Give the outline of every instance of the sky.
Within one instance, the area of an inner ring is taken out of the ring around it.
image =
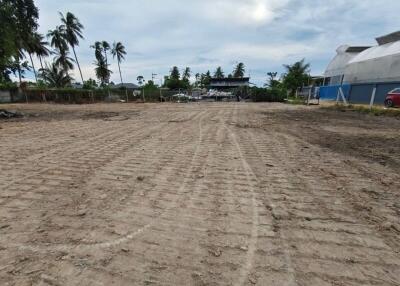
[[[400,29],[400,0],[335,0],[331,1],[319,0],[162,0],[34,0],[40,11],[39,32],[46,34],[48,30],[60,24],[59,12],[73,12],[85,26],[84,37],[76,51],[85,79],[94,78],[94,50],[89,47],[96,41],[120,41],[125,45],[127,53],[126,59],[121,65],[124,82],[136,83],[137,75],[143,75],[147,81],[156,73],[155,82],[159,84],[163,76],[168,74],[172,66],[177,66],[182,70],[187,66],[191,68],[193,73],[213,72],[220,65],[227,76],[238,62],[243,62],[246,67],[246,75],[250,75],[252,83],[261,86],[266,82],[268,72],[284,73],[283,64],[291,64],[303,58],[311,64],[311,75],[321,75],[331,59],[335,56],[337,47],[344,44],[355,45],[376,45],[375,38]],[[113,72],[111,79],[116,83],[120,82],[117,63],[113,60],[110,68]],[[79,82],[79,76],[76,69],[73,77]]]

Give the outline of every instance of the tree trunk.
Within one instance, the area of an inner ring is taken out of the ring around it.
[[[123,86],[123,82],[122,75],[120,67],[120,62],[118,59],[118,66],[121,82],[122,88]],[[126,86],[125,88],[126,102],[128,102],[128,94]]]
[[[38,57],[40,62],[41,68],[43,71],[43,65],[41,56]]]
[[[33,61],[31,53],[29,53],[29,55],[31,62],[35,77],[36,81],[36,84],[38,80],[36,71]]]
[[[22,77],[21,73],[20,62],[18,62],[18,72],[20,87],[22,83]]]
[[[120,63],[118,60],[118,65],[120,76],[122,86],[123,85],[122,72],[121,74]]]
[[[104,51],[105,55],[106,67],[108,70],[108,62],[107,51],[106,50]],[[109,78],[106,83],[109,84]]]
[[[80,65],[78,60],[77,57],[74,47],[73,45],[72,47],[75,58],[80,74],[82,82],[83,85],[84,83],[84,81]]]

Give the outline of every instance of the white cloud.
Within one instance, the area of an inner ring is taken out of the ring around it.
[[[396,30],[400,25],[400,19],[397,14],[400,9],[400,2],[396,0],[363,0],[335,0],[334,3],[323,0],[203,0],[75,0],[66,1],[55,0],[35,0],[40,9],[40,31],[43,33],[59,24],[58,11],[75,13],[85,26],[84,38],[77,50],[85,78],[94,77],[94,53],[89,47],[95,40],[121,41],[125,44],[128,54],[121,66],[124,78],[133,82],[140,73],[149,79],[152,72],[162,75],[167,74],[171,66],[176,65],[182,68],[189,65],[194,72],[204,72],[209,69],[213,70],[220,64],[228,74],[236,61],[243,61],[259,85],[268,71],[282,71],[282,65],[304,58],[312,64],[313,74],[321,73],[335,53],[336,48],[342,44],[350,44],[361,45],[374,44],[374,37]],[[113,79],[116,83],[119,79],[117,65],[112,61]],[[76,71],[74,77],[79,78]]]
[[[278,1],[272,0],[217,0],[215,1],[205,1],[208,2],[206,12],[210,19],[225,23],[229,25],[259,26],[267,23],[277,18],[280,14],[280,9],[285,7],[289,1],[285,0]]]

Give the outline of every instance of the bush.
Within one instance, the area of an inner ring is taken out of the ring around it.
[[[285,100],[285,96],[286,94],[285,90],[277,87],[271,88],[264,88],[252,87],[250,90],[250,99],[254,102],[282,102]]]
[[[12,82],[0,82],[0,90],[14,91],[18,89],[17,84]]]

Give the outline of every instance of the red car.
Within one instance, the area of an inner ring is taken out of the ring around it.
[[[396,88],[388,93],[385,100],[385,106],[387,107],[391,107],[400,106],[400,88]]]

